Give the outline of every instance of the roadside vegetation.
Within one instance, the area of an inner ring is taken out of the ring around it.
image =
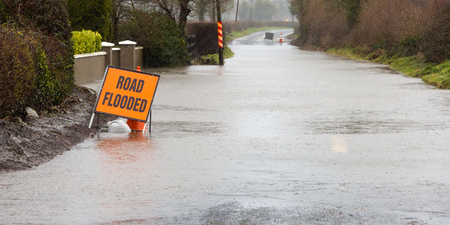
[[[301,18],[300,25],[296,30],[298,37],[294,43],[304,48],[324,50],[329,53],[355,59],[361,59],[389,65],[395,69],[410,76],[422,78],[427,83],[446,89],[450,88],[450,41],[448,37],[450,33],[450,0],[304,0],[291,0],[291,12]]]
[[[82,54],[96,52],[100,50],[101,48],[101,43],[102,37],[98,32],[94,32],[89,30],[83,30],[81,31],[73,31],[72,34],[71,42],[74,50],[74,54]]]
[[[71,91],[74,84],[73,57],[73,51],[71,43],[71,28],[69,22],[66,1],[52,0],[1,0],[0,5],[0,85],[0,119],[18,119],[26,117],[26,107],[31,107],[38,111],[47,109],[64,101]]]

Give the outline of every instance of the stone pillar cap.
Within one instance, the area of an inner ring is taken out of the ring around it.
[[[138,43],[128,40],[124,40],[126,41],[119,42],[119,45],[135,45]]]
[[[113,47],[116,45],[114,43],[104,42],[101,43],[102,47]]]

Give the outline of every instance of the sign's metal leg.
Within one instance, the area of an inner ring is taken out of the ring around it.
[[[90,129],[95,115],[95,113],[93,113],[91,117],[90,122],[88,128]]]

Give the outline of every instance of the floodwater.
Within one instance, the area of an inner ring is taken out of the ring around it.
[[[450,91],[438,90],[416,78],[409,78],[382,65],[344,59],[319,52],[304,51],[284,43],[262,41],[263,32],[234,42],[230,47],[236,54],[222,66],[195,66],[171,69],[153,69],[146,71],[161,75],[153,106],[151,134],[133,133],[103,133],[78,145],[50,162],[30,170],[0,174],[0,224],[267,224],[450,224],[450,150]]]

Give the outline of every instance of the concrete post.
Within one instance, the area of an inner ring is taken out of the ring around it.
[[[114,44],[112,43],[107,42],[103,42],[101,43],[102,47],[101,50],[105,52],[106,52],[106,57],[105,64],[108,65],[113,65],[113,58],[112,49],[114,46]]]
[[[135,42],[127,40],[125,41],[119,42],[120,48],[121,48],[120,55],[120,67],[129,69],[134,70],[135,70],[136,63],[135,50],[136,42]]]

